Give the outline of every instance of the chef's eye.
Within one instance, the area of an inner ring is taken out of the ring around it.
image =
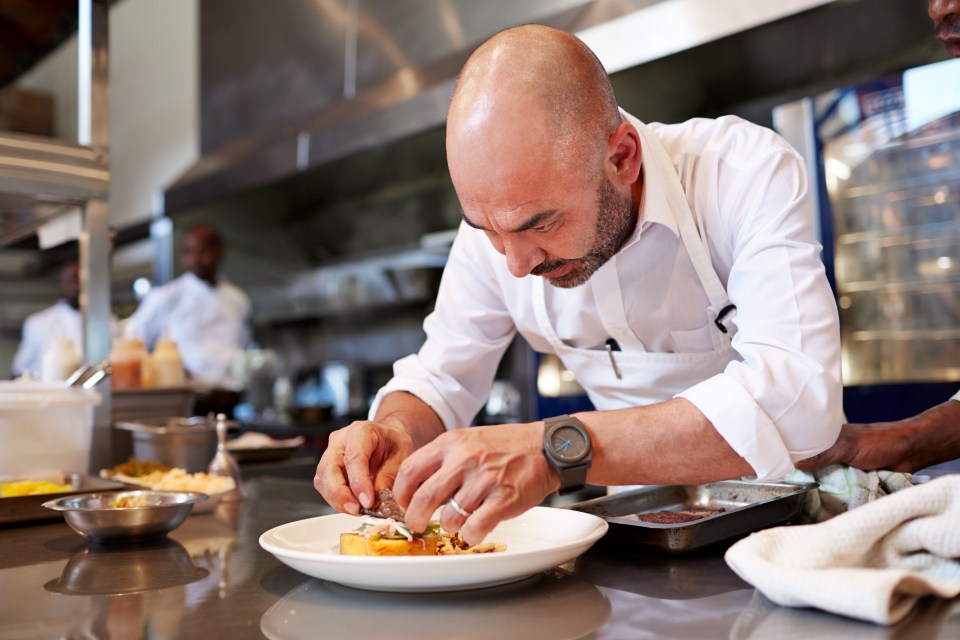
[[[552,221],[550,222],[533,228],[534,231],[538,233],[545,233],[551,231],[556,225],[556,221]]]

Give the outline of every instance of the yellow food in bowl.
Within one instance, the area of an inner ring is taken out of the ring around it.
[[[53,493],[68,492],[72,490],[72,484],[57,484],[44,480],[24,480],[0,484],[0,497],[13,497]]]

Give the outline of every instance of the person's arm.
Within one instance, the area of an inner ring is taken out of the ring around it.
[[[800,156],[770,132],[763,132],[757,154],[725,153],[726,146],[717,150],[719,215],[703,218],[720,279],[725,279],[729,300],[738,307],[732,322],[739,328],[732,345],[742,359],[730,363],[723,372],[679,394],[698,408],[728,444],[752,466],[757,479],[782,479],[792,473],[795,462],[825,450],[835,441],[842,421],[838,311],[819,256],[812,199]],[[721,272],[729,258],[729,273]]]
[[[815,471],[832,464],[840,463],[866,470],[882,469],[901,472],[914,472],[933,465],[960,458],[960,401],[955,397],[916,416],[898,421],[867,424],[844,424],[837,442],[829,449],[818,455],[796,463],[800,470]]]

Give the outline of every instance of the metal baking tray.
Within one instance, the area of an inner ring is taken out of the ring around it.
[[[603,517],[609,524],[609,530],[602,540],[606,544],[653,547],[673,553],[682,553],[741,536],[762,529],[794,521],[800,517],[807,492],[818,489],[818,483],[780,483],[737,481],[723,481],[708,484],[687,485],[650,486],[574,504],[565,507]],[[725,511],[696,520],[677,524],[660,524],[639,521],[625,517],[661,511],[679,511],[688,509]]]
[[[117,490],[129,488],[126,483],[79,474],[65,474],[62,484],[69,482],[72,488],[70,491],[11,497],[0,497],[0,524],[12,523],[63,518],[63,514],[43,507],[44,502],[62,497],[83,493]]]

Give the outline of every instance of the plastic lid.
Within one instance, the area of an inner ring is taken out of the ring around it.
[[[39,383],[35,382],[0,381],[0,410],[33,410],[51,407],[90,407],[99,405],[102,399],[100,394],[93,390],[88,389],[67,387],[62,384]]]

